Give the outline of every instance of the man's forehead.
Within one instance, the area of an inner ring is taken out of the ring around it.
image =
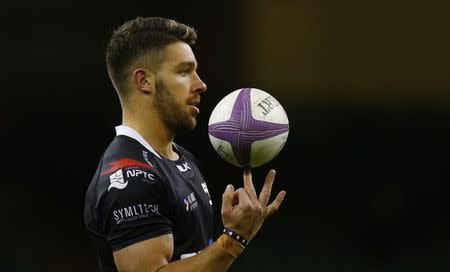
[[[197,62],[193,52],[191,48],[188,44],[181,42],[177,42],[167,46],[166,51],[166,60],[166,64],[168,64],[173,67],[183,67],[192,66],[197,67]]]

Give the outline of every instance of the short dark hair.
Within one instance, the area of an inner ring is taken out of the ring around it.
[[[117,28],[113,33],[106,48],[106,62],[109,75],[118,92],[122,92],[123,84],[126,78],[126,67],[138,58],[146,54],[157,52],[163,49],[168,45],[178,41],[181,41],[191,45],[195,44],[197,37],[197,33],[195,29],[191,27],[171,19],[156,17],[150,17],[146,18],[138,17],[138,18],[128,21]]]

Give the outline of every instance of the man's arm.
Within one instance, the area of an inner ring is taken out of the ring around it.
[[[114,259],[117,267],[120,272],[176,272],[180,271],[187,272],[219,272],[226,271],[236,257],[232,253],[216,241],[197,255],[170,263],[173,251],[173,238],[172,234],[166,234],[134,244],[114,252]],[[234,190],[233,185],[228,185],[222,197],[222,219],[225,227],[232,230],[246,239],[249,240],[255,236],[265,219],[278,210],[286,194],[284,191],[280,192],[271,204],[267,205],[271,194],[271,190],[275,175],[275,171],[270,171],[267,176],[263,188],[258,198],[252,180],[251,172],[248,169],[244,171],[244,187]]]
[[[168,262],[171,258],[173,250],[173,239],[172,234],[167,234],[161,236],[146,240],[129,246],[118,251],[114,252],[114,259],[117,267],[120,272],[152,272],[156,271],[161,272],[179,271],[190,272],[200,272],[215,271],[213,272],[225,271],[232,263],[234,257],[230,254],[216,242],[212,244],[197,255],[170,263]]]

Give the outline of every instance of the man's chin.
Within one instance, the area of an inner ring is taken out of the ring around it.
[[[186,122],[182,122],[184,123],[177,129],[177,135],[184,134],[188,133],[194,130],[197,124],[197,122],[196,118],[191,119],[193,120],[186,120]]]

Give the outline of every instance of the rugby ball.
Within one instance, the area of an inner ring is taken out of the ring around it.
[[[281,104],[271,95],[267,92],[256,88],[243,88],[234,91],[226,95],[214,108],[210,116],[208,126],[208,130],[210,142],[217,153],[228,162],[236,166],[244,168],[254,168],[265,164],[277,156],[284,146],[289,134],[289,123],[287,115]]]

